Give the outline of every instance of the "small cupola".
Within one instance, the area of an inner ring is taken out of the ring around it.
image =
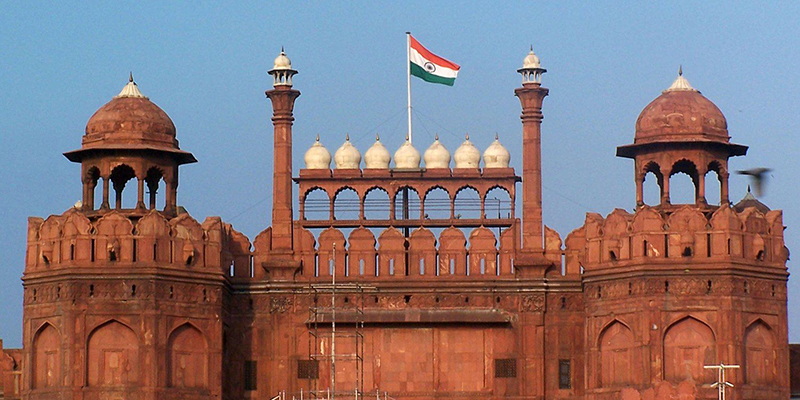
[[[451,157],[450,153],[440,142],[437,134],[434,141],[425,152],[424,155],[425,167],[428,169],[449,168]]]
[[[331,154],[320,142],[320,138],[317,134],[316,140],[304,155],[304,158],[306,169],[329,169],[331,161]]]
[[[465,140],[454,153],[455,168],[479,168],[480,164],[481,154],[479,150],[470,142],[468,133],[465,136]]]
[[[349,134],[347,134],[345,141],[341,147],[335,152],[334,158],[336,169],[357,169],[360,167],[361,159],[361,153],[349,142]]]
[[[410,143],[408,136],[406,136],[406,140],[394,154],[395,168],[400,169],[419,169],[421,158],[419,151]]]
[[[508,168],[510,160],[510,153],[499,141],[498,135],[496,133],[495,139],[484,152],[483,157],[485,168]]]
[[[391,161],[391,155],[387,148],[381,143],[379,135],[376,135],[376,142],[366,151],[364,156],[365,166],[366,169],[388,169]]]

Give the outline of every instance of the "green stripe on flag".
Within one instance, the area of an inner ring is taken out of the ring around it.
[[[418,65],[412,62],[410,62],[411,75],[418,77],[428,82],[442,84],[450,86],[454,85],[455,78],[447,78],[435,75],[428,72]]]

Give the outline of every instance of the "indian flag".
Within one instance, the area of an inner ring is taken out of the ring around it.
[[[410,45],[409,52],[410,74],[432,83],[437,83],[452,86],[457,76],[460,66],[454,63],[432,53],[423,46],[414,38],[409,35],[409,41]]]

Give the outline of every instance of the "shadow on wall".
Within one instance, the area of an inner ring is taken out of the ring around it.
[[[674,399],[685,400],[696,400],[698,393],[695,384],[689,381],[684,381],[675,386],[665,381],[663,381],[657,385],[640,392],[632,388],[625,388],[620,393],[619,400],[670,400]]]

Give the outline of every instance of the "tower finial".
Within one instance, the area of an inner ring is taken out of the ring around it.
[[[129,82],[132,83],[134,82],[134,77],[133,79],[132,71],[130,71],[129,78]]]
[[[380,138],[379,133],[376,133],[376,141],[380,141]]]
[[[679,76],[682,76],[682,65],[679,65]]]
[[[349,133],[346,133],[346,141],[350,142],[349,141]]]
[[[435,140],[438,141],[439,139],[438,133],[436,133],[435,136]]]
[[[284,47],[282,44],[281,49],[281,53],[282,53],[286,52],[284,51]]]
[[[469,138],[469,134],[467,132],[465,135],[465,140],[467,140],[468,142]]]
[[[318,133],[316,136],[316,140],[318,143],[320,139],[320,135]]]
[[[496,131],[495,138],[495,140],[499,140],[499,135]]]
[[[533,52],[533,47],[531,43],[530,48],[530,52]]]
[[[750,193],[751,191],[751,187],[748,183],[747,188],[747,193]]]

